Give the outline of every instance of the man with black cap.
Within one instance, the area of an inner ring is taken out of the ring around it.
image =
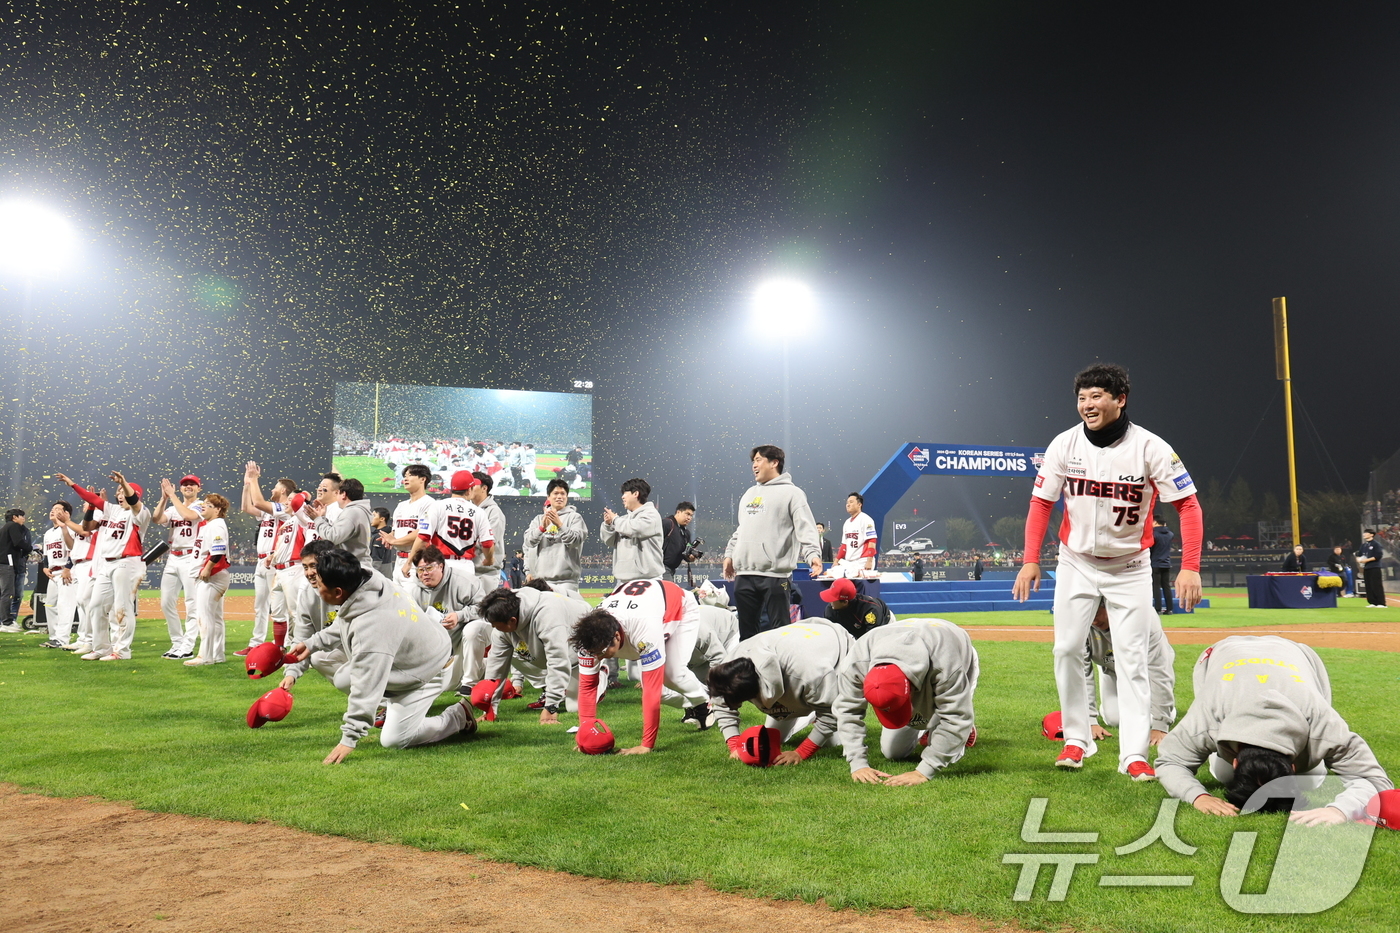
[[[908,619],[880,628],[856,642],[841,671],[837,697],[833,705],[839,735],[855,782],[901,786],[918,785],[957,760],[976,742],[973,699],[979,675],[979,658],[965,630],[941,619]],[[888,760],[904,760],[922,744],[923,748],[918,769],[896,776],[869,767],[865,744],[867,706],[873,706],[882,726],[881,751]]]
[[[825,618],[842,626],[855,638],[861,637],[876,627],[894,621],[894,615],[883,600],[859,592],[855,583],[849,579],[843,578],[837,580],[827,589],[821,592],[821,598],[828,604],[825,614]]]

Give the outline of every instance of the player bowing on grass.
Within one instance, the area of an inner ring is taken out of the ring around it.
[[[322,762],[336,765],[347,758],[374,723],[377,705],[382,702],[386,710],[380,738],[383,747],[399,749],[438,742],[460,732],[473,733],[477,725],[468,700],[452,705],[435,717],[426,715],[444,689],[452,660],[450,638],[441,625],[429,619],[409,596],[383,576],[361,567],[357,557],[339,547],[319,555],[316,566],[316,585],[324,602],[338,609],[334,622],[306,641],[297,643],[287,652],[288,660],[302,662],[317,652],[341,647],[349,660],[333,682],[349,695],[340,741]]]
[[[1130,385],[1127,370],[1114,364],[1095,364],[1076,375],[1074,385],[1081,424],[1053,438],[1034,484],[1025,534],[1024,562],[1013,587],[1013,597],[1024,602],[1040,586],[1040,550],[1055,501],[1065,498],[1054,600],[1054,670],[1061,706],[1065,744],[1056,766],[1077,769],[1097,751],[1091,732],[1083,668],[1086,639],[1101,599],[1106,604],[1113,636],[1121,714],[1119,770],[1138,782],[1157,780],[1147,760],[1150,724],[1149,633],[1158,622],[1152,605],[1149,549],[1153,541],[1152,516],[1158,499],[1174,504],[1181,517],[1183,554],[1176,587],[1178,601],[1187,612],[1199,602],[1201,594],[1199,570],[1203,523],[1192,477],[1165,441],[1128,420],[1126,408]]]
[[[714,716],[728,746],[731,758],[740,758],[740,706],[747,700],[767,715],[766,726],[777,729],[783,742],[815,717],[810,735],[794,750],[783,752],[774,759],[774,765],[795,765],[807,759],[836,735],[837,723],[832,710],[838,694],[839,674],[856,642],[847,631],[835,623],[814,618],[761,632],[738,643],[724,661],[710,670],[709,683],[711,694],[725,699],[723,704],[714,708]]]
[[[973,699],[979,675],[979,658],[966,632],[952,623],[937,619],[909,619],[878,628],[857,640],[840,674],[838,695],[833,707],[839,735],[855,782],[903,786],[924,783],[940,770],[958,761],[976,741]],[[873,706],[882,726],[881,753],[889,760],[905,760],[922,744],[921,760],[916,770],[895,776],[869,767],[865,744],[867,706]]]
[[[599,608],[581,617],[575,625],[569,642],[578,652],[580,738],[596,718],[600,661],[617,657],[638,661],[642,674],[643,734],[641,745],[622,750],[620,754],[644,754],[653,751],[659,729],[663,686],[680,694],[688,705],[687,713],[704,729],[709,715],[709,695],[688,667],[698,632],[698,603],[679,587],[665,580],[635,580],[621,585],[600,604]]]

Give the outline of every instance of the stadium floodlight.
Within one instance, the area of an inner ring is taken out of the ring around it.
[[[817,306],[815,294],[805,283],[792,279],[779,278],[768,280],[760,284],[754,293],[752,301],[753,324],[763,333],[785,337],[789,334],[805,332],[815,321]]]
[[[7,200],[0,203],[0,267],[7,272],[33,279],[61,272],[71,264],[77,247],[77,237],[70,223],[59,214],[39,204],[24,200]]]

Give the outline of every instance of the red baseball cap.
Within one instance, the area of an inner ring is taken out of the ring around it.
[[[482,483],[475,477],[471,471],[464,470],[460,470],[453,473],[450,483],[450,490],[453,492],[460,492],[467,491]]]
[[[294,700],[292,694],[279,686],[265,694],[253,703],[247,714],[247,722],[250,728],[258,728],[270,721],[280,721],[288,715],[292,708]]]
[[[909,725],[912,718],[912,706],[911,685],[906,675],[897,665],[887,663],[873,666],[864,678],[864,698],[875,710],[878,719],[885,728],[902,728]]]
[[[781,733],[774,727],[754,726],[741,733],[738,754],[740,760],[747,765],[759,767],[769,767],[781,751]]]
[[[135,482],[128,482],[128,484],[132,489],[138,498],[142,497],[143,493],[143,487],[139,484]]]
[[[202,485],[200,478],[192,474],[181,477],[178,485],[192,484],[197,485]]]
[[[283,666],[286,661],[282,648],[274,642],[264,642],[251,649],[245,657],[245,666],[248,676],[253,679],[259,679],[267,676],[275,672]]]
[[[1062,723],[1062,715],[1060,711],[1055,711],[1045,716],[1042,721],[1042,734],[1045,738],[1056,741],[1063,741],[1064,737]]]
[[[598,719],[581,727],[577,735],[577,746],[585,754],[595,755],[611,753],[615,746],[615,737],[604,721]]]
[[[1361,818],[1362,822],[1395,830],[1400,830],[1400,790],[1391,789],[1380,792],[1369,801],[1365,808],[1366,816]]]
[[[292,495],[289,502],[289,508],[294,513],[301,510],[308,498],[303,492],[297,492]]]
[[[827,589],[820,593],[821,599],[826,602],[843,601],[849,601],[857,595],[855,584],[849,579],[843,578],[836,581]]]
[[[485,712],[489,712],[491,700],[499,684],[499,680],[481,680],[472,689],[470,699],[471,704],[479,710]]]

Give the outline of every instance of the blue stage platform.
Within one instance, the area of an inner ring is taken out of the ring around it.
[[[896,582],[886,582],[881,585],[880,595],[893,612],[899,615],[913,614],[939,616],[945,613],[1001,611],[1049,611],[1053,608],[1054,578],[1042,577],[1040,590],[1024,603],[1015,601],[1011,595],[1011,580]],[[1207,608],[1210,602],[1204,599],[1199,607]],[[1178,604],[1175,611],[1181,611]]]

